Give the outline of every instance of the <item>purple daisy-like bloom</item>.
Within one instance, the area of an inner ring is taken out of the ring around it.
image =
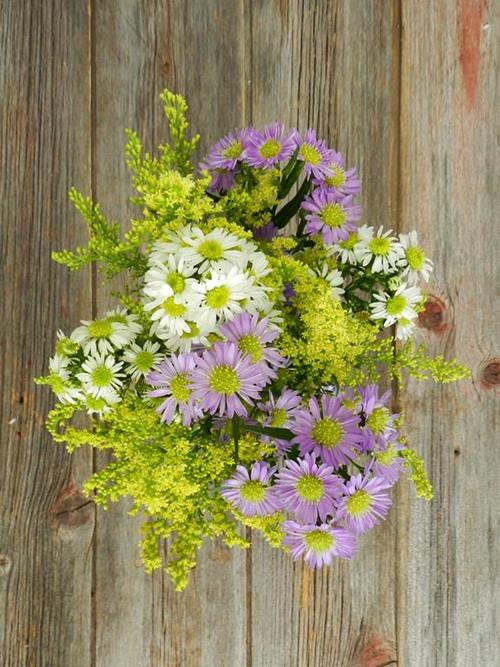
[[[258,404],[258,409],[268,414],[264,421],[264,426],[279,428],[290,428],[293,419],[302,401],[301,396],[295,391],[285,387],[277,400],[269,390],[269,400],[264,403],[262,402]],[[274,441],[279,452],[287,451],[292,446],[290,441],[276,439]],[[262,441],[267,442],[271,441],[271,437],[263,436]]]
[[[323,188],[330,189],[344,196],[349,195],[355,195],[359,193],[361,189],[361,182],[357,174],[356,167],[345,170],[345,163],[343,155],[339,152],[337,152],[332,149],[330,155],[330,161],[328,167],[330,173],[322,178],[314,178],[313,183]]]
[[[319,517],[322,522],[326,521],[327,516],[333,514],[336,499],[343,495],[343,481],[335,475],[332,467],[325,464],[317,464],[314,456],[307,454],[303,459],[291,460],[286,460],[284,466],[277,475],[276,488],[277,495],[281,499],[284,509],[294,513],[296,518],[300,521],[311,524],[315,523]]]
[[[261,131],[254,131],[249,138],[246,152],[245,161],[249,166],[263,169],[267,169],[272,167],[280,162],[288,160],[296,149],[298,133],[295,129],[287,131],[282,123],[277,122],[273,122]]]
[[[249,355],[242,355],[234,343],[224,342],[214,343],[212,348],[205,350],[197,362],[196,367],[192,374],[193,398],[200,400],[202,408],[214,415],[217,411],[220,416],[231,417],[236,414],[245,418],[248,413],[242,401],[250,402],[259,398],[261,390],[266,383],[266,379],[263,375],[258,364],[253,364]]]
[[[304,161],[304,172],[307,177],[312,176],[316,178],[324,178],[330,174],[329,166],[331,159],[332,151],[327,146],[324,140],[321,140],[316,137],[316,131],[310,127],[306,132],[303,139],[298,138],[299,151],[298,154],[298,159]]]
[[[371,464],[371,470],[375,476],[379,478],[385,482],[387,486],[393,486],[398,480],[404,468],[404,459],[398,454],[404,448],[399,442],[390,442],[387,446],[384,451],[379,451],[374,453],[374,458]]]
[[[270,484],[276,468],[271,468],[264,462],[255,462],[249,473],[245,467],[238,465],[232,477],[223,484],[221,494],[232,506],[238,509],[246,516],[264,516],[281,510],[281,503],[276,495],[275,490]]]
[[[361,398],[361,407],[365,422],[364,426],[362,430],[363,436],[363,451],[366,452],[378,448],[384,450],[388,442],[396,439],[397,435],[397,430],[394,425],[395,419],[399,416],[391,413],[387,406],[391,394],[388,390],[379,397],[379,387],[375,384],[371,384],[364,387],[358,387],[358,391]]]
[[[321,233],[325,243],[330,245],[347,239],[350,233],[357,229],[354,222],[360,219],[362,211],[360,206],[352,203],[352,195],[343,196],[330,189],[317,188],[302,202],[302,208],[307,211],[305,233],[311,235]]]
[[[312,397],[309,402],[309,410],[302,409],[298,411],[290,428],[295,436],[294,441],[298,444],[301,455],[312,453],[320,457],[323,462],[336,468],[349,463],[353,455],[352,448],[358,449],[362,437],[359,428],[359,418],[343,406],[340,397],[331,397],[324,394],[321,398],[321,407],[316,398]]]
[[[313,568],[332,564],[334,557],[350,559],[354,556],[356,549],[356,537],[349,531],[344,528],[334,526],[324,523],[320,525],[303,525],[293,521],[284,521],[282,527],[286,533],[282,543],[289,548],[292,558],[296,560],[303,556],[306,564]]]
[[[167,397],[155,411],[161,415],[161,420],[167,423],[171,423],[177,410],[181,413],[183,425],[187,426],[202,416],[202,411],[195,402],[192,394],[191,375],[196,366],[198,356],[192,353],[182,353],[178,355],[173,354],[163,360],[157,369],[150,372],[145,379],[146,383],[157,388],[148,392],[147,396],[151,398]]]
[[[200,166],[202,168],[211,171],[222,170],[235,171],[238,162],[243,160],[245,156],[249,141],[255,131],[253,128],[249,127],[229,134],[217,141],[210,149]]]
[[[366,532],[373,527],[385,519],[392,502],[387,492],[387,483],[383,479],[373,476],[357,474],[344,484],[345,496],[340,499],[338,503],[336,515],[337,520],[343,520],[346,527],[356,533]]]
[[[286,365],[286,360],[276,349],[266,346],[281,335],[277,328],[269,328],[269,321],[266,316],[260,320],[258,314],[251,315],[248,311],[243,311],[219,328],[228,341],[236,344],[241,353],[249,356],[253,364],[258,364],[263,376],[270,380],[277,376],[275,369]]]
[[[268,241],[272,241],[278,234],[279,230],[273,222],[269,222],[264,225],[253,230],[253,235],[255,239],[259,240]]]

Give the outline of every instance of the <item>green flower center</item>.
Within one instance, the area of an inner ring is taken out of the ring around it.
[[[316,442],[322,446],[331,449],[335,448],[343,438],[344,430],[337,420],[328,417],[317,421],[312,430],[312,436]]]
[[[425,259],[425,255],[421,248],[416,246],[412,246],[407,248],[405,252],[405,256],[409,266],[411,270],[417,271],[422,269],[424,265]]]
[[[98,365],[92,370],[91,375],[91,380],[93,385],[97,387],[105,387],[109,385],[113,379],[113,374],[111,370],[104,365]]]
[[[323,497],[323,482],[313,475],[306,474],[299,479],[296,485],[296,490],[301,499],[312,502],[318,502]]]
[[[270,426],[279,428],[284,426],[287,423],[288,417],[286,410],[283,408],[276,408],[273,412],[271,417]]]
[[[231,159],[238,158],[242,151],[242,145],[240,141],[233,141],[223,152],[224,157]]]
[[[332,173],[333,172],[331,176],[327,176],[325,179],[326,184],[330,187],[334,187],[338,188],[344,184],[346,179],[344,169],[338,166],[331,166]]]
[[[359,516],[366,513],[369,509],[371,505],[372,500],[370,495],[366,491],[362,490],[357,490],[347,501],[346,505],[347,511],[351,516]]]
[[[359,236],[357,232],[352,232],[349,236],[345,241],[341,241],[339,244],[340,247],[347,250],[352,250],[359,240]]]
[[[69,356],[76,353],[78,350],[78,344],[70,339],[65,337],[58,340],[55,347],[56,354],[63,356]]]
[[[182,333],[181,338],[184,339],[188,339],[193,338],[199,335],[200,331],[199,327],[194,322],[190,321],[189,321],[185,323],[189,326],[189,330]]]
[[[143,350],[137,354],[134,363],[137,369],[143,373],[145,373],[150,370],[154,362],[154,354],[147,350]]]
[[[388,466],[392,464],[398,456],[398,452],[391,443],[389,444],[386,450],[382,452],[375,452],[375,458],[380,465],[384,466]]]
[[[176,271],[169,273],[166,277],[166,282],[171,288],[175,295],[176,294],[181,293],[185,287],[185,280],[183,276]]]
[[[303,143],[300,149],[300,154],[303,160],[313,165],[314,166],[318,165],[321,161],[321,155],[319,151],[314,147],[309,144]]]
[[[172,377],[170,384],[170,390],[173,398],[179,403],[184,403],[188,401],[192,392],[188,386],[188,378],[186,373],[179,373]]]
[[[277,140],[273,139],[268,139],[263,143],[259,149],[260,155],[264,158],[272,158],[276,157],[279,153],[281,149],[281,144]]]
[[[212,369],[209,376],[209,385],[211,389],[219,394],[226,395],[232,395],[236,394],[240,387],[240,380],[238,374],[232,367],[224,365],[219,365]]]
[[[396,316],[403,312],[407,304],[406,298],[400,294],[399,295],[395,295],[389,299],[386,304],[386,310],[389,315]]]
[[[240,488],[240,493],[242,498],[246,501],[255,503],[261,501],[265,498],[266,490],[265,486],[262,482],[255,480],[250,480],[245,482],[244,482]]]
[[[126,316],[122,315],[123,314],[116,313],[106,318],[109,322],[122,324],[127,325],[128,323]]]
[[[389,252],[391,248],[391,243],[389,239],[384,237],[375,237],[369,241],[368,246],[373,255],[386,256]]]
[[[98,319],[92,322],[88,327],[89,337],[96,339],[100,339],[109,337],[113,333],[113,328],[112,323],[108,317],[103,319]]]
[[[373,433],[377,435],[383,433],[383,432],[387,425],[389,420],[390,414],[387,408],[383,407],[379,407],[374,409],[367,419],[366,422],[367,425]]]
[[[222,245],[216,240],[212,239],[208,239],[201,242],[198,247],[198,253],[204,258],[210,260],[218,260],[222,258],[224,250]]]
[[[174,318],[182,316],[186,310],[186,307],[182,304],[176,303],[173,297],[168,297],[162,304],[162,308],[168,316]]]
[[[106,405],[106,401],[105,400],[101,398],[97,398],[90,395],[86,397],[86,406],[90,409],[95,411],[99,411],[103,409]]]
[[[322,221],[329,227],[334,228],[338,228],[342,226],[345,222],[346,216],[339,203],[328,203],[322,210],[320,216]]]
[[[50,376],[50,385],[53,391],[57,396],[65,392],[67,388],[63,379],[58,375],[55,374]]]
[[[304,540],[307,547],[316,553],[320,554],[329,551],[334,546],[335,538],[329,532],[318,530],[314,530],[304,534]]]
[[[215,309],[219,309],[224,307],[228,302],[230,298],[230,292],[229,288],[225,285],[221,285],[212,289],[207,292],[206,299],[206,303],[210,308]]]
[[[241,338],[238,343],[239,349],[244,353],[248,354],[251,358],[253,363],[260,361],[263,357],[262,346],[259,340],[256,336],[250,334]]]

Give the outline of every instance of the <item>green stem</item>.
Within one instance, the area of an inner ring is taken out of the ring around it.
[[[262,435],[266,435],[276,439],[290,441],[295,437],[293,433],[288,429],[273,427],[267,427],[258,425],[248,424],[242,423],[241,426],[244,431],[255,433]]]
[[[241,423],[240,418],[235,414],[232,419],[232,428],[234,444],[235,461],[237,465],[239,462],[239,449],[240,429]]]

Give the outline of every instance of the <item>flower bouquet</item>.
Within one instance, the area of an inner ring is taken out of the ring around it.
[[[52,254],[55,260],[74,270],[95,261],[108,281],[123,273],[114,292],[118,306],[96,319],[83,321],[69,336],[60,331],[47,376],[36,381],[50,386],[59,401],[46,419],[50,433],[71,451],[83,444],[113,452],[111,463],[87,480],[84,489],[100,505],[127,495],[144,518],[141,552],[147,570],[161,566],[160,540],[167,540],[167,569],[177,589],[184,587],[204,537],[219,537],[229,546],[249,547],[246,526],[261,532],[270,544],[313,567],[329,566],[335,558],[353,558],[359,536],[385,519],[391,505],[391,489],[404,473],[414,481],[418,495],[430,500],[432,494],[422,461],[402,436],[402,416],[391,407],[390,383],[401,383],[404,369],[412,376],[446,382],[466,376],[468,371],[454,361],[428,357],[412,340],[417,316],[425,301],[418,282],[427,281],[433,268],[413,233],[402,234],[358,224],[362,211],[355,199],[362,186],[357,172],[309,128],[303,135],[276,122],[261,129],[251,127],[228,134],[211,148],[195,176],[191,158],[199,137],[187,138],[186,103],[168,90],[161,95],[170,130],[170,143],[160,146],[157,158],[143,152],[138,135],[128,130],[126,152],[140,215],[121,238],[118,225],[107,221],[96,204],[73,189],[69,196],[89,226],[89,246]],[[85,427],[76,427],[71,420],[78,411],[88,414]]]

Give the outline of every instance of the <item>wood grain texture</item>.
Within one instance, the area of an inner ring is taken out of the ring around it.
[[[251,19],[252,33],[252,121],[258,125],[278,118],[302,131],[312,125],[334,146],[346,154],[349,163],[359,165],[364,185],[365,220],[395,226],[397,183],[393,176],[397,166],[397,115],[393,123],[394,96],[398,97],[397,75],[399,66],[397,16],[388,3],[383,10],[379,3],[353,2],[296,2],[280,3],[252,2]],[[250,557],[252,561],[252,665],[265,667],[384,664],[395,659],[396,628],[394,586],[395,523],[393,515],[385,525],[362,539],[356,560],[348,564],[340,563],[327,572],[310,572],[306,566],[292,564],[288,555],[273,552],[269,546],[257,539]]]
[[[76,325],[80,307],[90,307],[90,272],[68,277],[68,272],[50,261],[50,250],[83,242],[83,230],[66,197],[72,183],[87,189],[90,182],[89,156],[90,130],[88,83],[89,77],[89,27],[85,3],[1,2],[0,21],[0,128],[0,188],[2,317],[0,366],[2,375],[0,473],[0,663],[6,667],[58,666],[89,667],[91,650],[91,540],[93,532],[93,508],[82,496],[78,486],[91,470],[91,452],[83,451],[70,458],[61,446],[52,443],[44,427],[44,417],[53,402],[46,388],[34,386],[31,377],[45,373],[58,326],[67,331]]]
[[[500,133],[500,90],[498,76],[500,61],[500,5],[494,2],[465,0],[455,3],[403,3],[401,191],[402,229],[416,228],[437,266],[429,290],[433,298],[421,319],[420,336],[431,352],[457,357],[472,369],[473,379],[444,387],[410,382],[402,399],[408,418],[407,429],[414,447],[424,455],[436,490],[432,504],[417,502],[411,489],[400,510],[400,564],[398,582],[399,652],[403,665],[493,665],[498,663],[500,628],[498,612],[500,539],[499,520],[500,497],[495,453],[498,449],[498,373],[493,372],[500,334],[498,306],[499,264],[498,259],[499,241],[500,171],[498,152]]]
[[[125,229],[131,216],[142,214],[127,203],[132,190],[124,158],[124,127],[132,127],[138,131],[148,151],[166,139],[166,123],[158,96],[166,86],[185,95],[191,104],[192,130],[201,132],[203,137],[200,153],[227,128],[242,125],[242,9],[239,3],[218,1],[197,3],[125,1],[111,2],[94,2],[94,141],[93,154],[94,194],[107,214],[120,221]],[[244,665],[246,660],[245,553],[229,550],[219,544],[208,545],[201,551],[191,587],[181,594],[175,593],[169,580],[161,571],[149,576],[144,573],[138,555],[138,522],[127,516],[125,502],[97,514],[95,571],[96,591],[95,617],[96,631],[96,667],[111,667],[127,664],[148,667],[196,665]],[[97,308],[100,312],[110,304],[105,295],[110,290],[97,285]],[[107,459],[98,456],[98,465],[104,465]]]

